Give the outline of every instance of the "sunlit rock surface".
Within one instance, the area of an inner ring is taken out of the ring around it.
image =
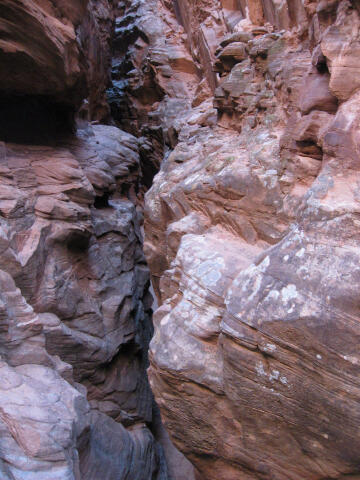
[[[269,479],[286,480],[359,478],[360,440],[358,433],[360,393],[359,377],[360,359],[358,353],[359,319],[358,296],[359,256],[358,135],[359,109],[357,47],[360,20],[357,2],[343,1],[321,2],[207,2],[178,0],[176,12],[188,36],[188,44],[194,59],[214,73],[208,80],[209,94],[177,119],[178,143],[166,156],[146,198],[146,254],[159,304],[154,317],[155,334],[151,343],[150,379],[166,425],[177,447],[193,462],[205,480]],[[210,52],[205,56],[200,39],[206,37]]]

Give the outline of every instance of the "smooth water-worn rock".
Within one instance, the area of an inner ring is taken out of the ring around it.
[[[4,388],[0,396],[4,434],[1,451],[8,479],[24,478],[25,471],[30,478],[97,478],[100,466],[108,465],[109,478],[167,478],[166,467],[162,451],[147,426],[152,422],[153,398],[146,379],[146,351],[152,332],[150,318],[151,296],[148,292],[149,275],[141,248],[141,235],[138,211],[126,192],[137,187],[136,183],[139,158],[136,138],[115,128],[100,125],[91,127],[57,146],[28,146],[2,143],[2,182],[0,206],[2,217],[2,307],[1,352],[3,364],[2,376]]]
[[[0,7],[0,56],[2,60],[0,79],[1,120],[0,125],[0,317],[0,354],[1,358],[0,415],[1,430],[0,475],[2,480],[69,480],[98,479],[100,475],[109,479],[166,480],[170,478],[163,449],[154,436],[160,422],[146,375],[148,346],[152,333],[151,309],[152,297],[149,291],[149,273],[142,250],[142,207],[138,195],[142,187],[139,140],[114,126],[88,123],[109,116],[110,109],[104,96],[110,77],[110,46],[116,10],[111,2],[18,2],[4,1]]]

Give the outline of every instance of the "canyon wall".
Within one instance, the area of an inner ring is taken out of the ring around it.
[[[359,45],[360,7],[357,1],[232,1],[180,0],[166,3],[183,28],[183,37],[200,77],[194,95],[190,95],[191,109],[185,103],[171,127],[176,131],[176,145],[170,146],[145,200],[145,250],[159,304],[154,316],[155,332],[150,348],[150,381],[167,428],[177,446],[199,470],[199,477],[207,480],[234,479],[318,480],[360,478],[360,439],[358,431],[360,394],[358,338],[359,329],[359,137]]]
[[[146,376],[148,344],[153,333],[149,274],[142,248],[142,199],[143,184],[141,142],[132,135],[117,128],[112,120],[106,91],[111,84],[112,44],[115,20],[121,12],[115,2],[86,0],[52,2],[45,0],[24,1],[4,0],[0,6],[0,233],[0,312],[1,317],[0,340],[1,371],[0,394],[0,480],[123,480],[163,480],[192,478],[192,467],[172,445],[165,432]]]
[[[359,402],[358,307],[359,168],[358,163],[360,4],[357,0],[59,0],[2,0],[0,7],[0,302],[0,478],[6,480],[234,480],[340,480],[360,478]]]

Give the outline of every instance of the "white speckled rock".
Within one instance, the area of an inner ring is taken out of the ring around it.
[[[155,315],[155,335],[151,344],[150,380],[166,425],[175,442],[207,480],[269,479],[276,480],[313,480],[359,478],[360,442],[357,430],[360,400],[358,338],[360,334],[358,297],[359,279],[359,178],[358,143],[359,99],[356,69],[359,9],[355,2],[253,2],[247,20],[240,20],[233,33],[220,42],[222,49],[232,40],[245,42],[249,57],[227,63],[219,47],[215,68],[221,75],[213,103],[218,111],[217,125],[196,123],[200,111],[212,108],[204,102],[183,117],[176,147],[165,159],[146,198],[145,250],[160,305]],[[201,10],[205,2],[185,2]],[[268,20],[276,27],[253,25]],[[275,31],[282,24],[288,31]],[[227,8],[236,8],[230,1]]]

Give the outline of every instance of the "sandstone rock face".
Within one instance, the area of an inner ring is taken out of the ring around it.
[[[360,478],[358,317],[359,252],[358,133],[360,110],[358,63],[360,6],[356,0],[176,0],[94,1],[2,0],[0,7],[0,355],[0,478],[6,480],[176,480],[340,480]],[[155,334],[151,319],[153,303],[148,266],[156,299]],[[165,427],[147,380],[147,370]],[[143,246],[144,201],[146,241]],[[150,368],[147,353],[151,339]]]
[[[97,125],[55,146],[28,146],[2,143],[1,167],[2,171],[1,196],[1,296],[2,326],[1,330],[2,382],[1,392],[2,458],[5,479],[35,478],[52,479],[97,479],[107,464],[107,478],[167,479],[167,470],[162,450],[147,427],[152,423],[154,406],[145,371],[147,364],[146,350],[152,334],[150,318],[151,296],[148,292],[149,275],[142,252],[139,213],[130,197],[137,186],[139,159],[136,139],[114,127]]]
[[[141,165],[139,140],[114,126],[88,123],[110,115],[105,93],[110,77],[110,44],[116,11],[112,2],[102,1],[50,2],[39,0],[22,2],[4,1],[0,7],[0,98],[1,110],[0,133],[0,371],[0,480],[115,480],[166,480],[182,478],[169,473],[164,449],[186,462],[165,436],[146,375],[148,345],[153,332],[151,317],[152,296],[149,292],[149,272],[142,249]]]
[[[51,2],[15,1],[10,0],[1,3],[1,59],[8,67],[7,72],[3,68],[0,81],[1,91],[22,94],[53,94],[60,95],[81,87],[82,73],[80,62],[80,52],[76,40],[75,27],[81,22],[81,17],[85,14],[87,1],[77,1],[71,6],[66,2],[59,2],[58,10]]]
[[[71,110],[77,109],[85,95],[89,98],[92,119],[101,119],[108,115],[108,108],[105,98],[105,91],[109,77],[110,51],[109,44],[112,30],[114,11],[111,0],[102,0],[97,2],[90,0],[62,0],[56,3],[46,0],[3,0],[0,7],[0,57],[3,67],[0,74],[0,92],[2,97],[12,95],[31,97],[41,96],[39,100],[55,103]]]
[[[359,259],[358,136],[359,108],[357,47],[360,19],[357,1],[259,2],[207,2],[199,0],[177,0],[174,9],[188,36],[187,44],[200,72],[207,70],[200,66],[211,59],[208,94],[176,118],[177,144],[168,151],[150,191],[146,194],[145,251],[159,303],[154,319],[156,331],[151,343],[150,381],[167,428],[176,445],[191,460],[205,480],[233,479],[314,480],[360,478],[360,438],[358,432],[360,395],[357,339],[360,333],[357,296]],[[207,55],[199,54],[206,28],[216,22]]]

